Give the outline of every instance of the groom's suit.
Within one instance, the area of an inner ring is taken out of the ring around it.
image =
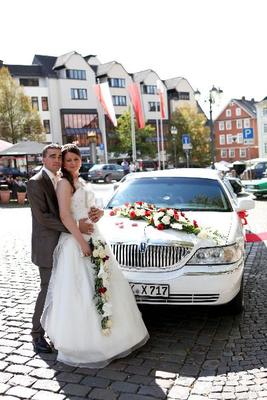
[[[42,314],[51,273],[53,264],[53,253],[58,241],[61,232],[69,232],[60,220],[58,203],[57,198],[53,184],[47,173],[42,170],[29,180],[27,186],[27,196],[30,203],[32,214],[32,262],[39,267],[41,283],[41,288],[36,303],[32,323],[33,321],[32,335],[34,339],[43,335],[44,331],[40,323],[40,318]]]

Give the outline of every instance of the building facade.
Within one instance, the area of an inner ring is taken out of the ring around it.
[[[77,143],[89,157],[92,143],[99,145],[103,142],[101,123],[103,111],[100,112],[100,106],[93,86],[97,83],[108,82],[116,115],[118,117],[129,109],[131,100],[127,89],[129,84],[133,82],[139,83],[145,121],[155,126],[155,140],[159,140],[156,135],[157,127],[157,121],[161,121],[164,134],[168,132],[171,115],[177,108],[185,105],[196,106],[193,89],[185,78],[175,78],[162,81],[156,72],[150,69],[129,74],[122,65],[115,61],[102,64],[95,55],[89,55],[85,57],[74,51],[58,57],[41,55],[35,55],[31,66],[2,64],[8,68],[11,75],[24,89],[25,94],[30,97],[32,105],[39,113],[46,133],[46,142],[56,142],[62,144],[69,142]],[[163,91],[165,117],[161,119],[160,100],[158,89],[158,81]],[[106,115],[104,122],[107,137],[114,135],[114,128]]]
[[[256,106],[257,112],[257,125],[258,131],[259,151],[259,157],[262,158],[267,158],[267,97],[265,97],[262,101],[258,102]]]
[[[243,161],[250,159],[259,157],[259,149],[257,123],[256,103],[253,99],[247,100],[243,96],[242,99],[232,99],[226,106],[214,122],[215,149],[216,161],[226,161],[231,163],[238,160]]]

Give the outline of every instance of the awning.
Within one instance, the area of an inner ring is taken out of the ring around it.
[[[7,149],[0,152],[0,156],[19,156],[34,155],[41,154],[43,149],[46,145],[47,144],[42,143],[27,141],[23,142],[20,142]]]
[[[13,146],[13,144],[9,142],[2,140],[0,140],[0,152],[5,150]]]

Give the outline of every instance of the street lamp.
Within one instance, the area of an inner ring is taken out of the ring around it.
[[[210,130],[211,153],[211,158],[212,166],[213,170],[215,167],[214,165],[216,160],[215,155],[215,143],[214,130],[214,126],[212,114],[212,105],[216,102],[216,98],[218,97],[220,98],[223,92],[223,90],[219,88],[216,88],[213,84],[213,86],[209,91],[209,95],[208,99],[209,103],[209,114],[210,118],[209,122]],[[197,101],[201,94],[199,90],[197,89],[194,94]]]
[[[176,157],[177,159],[176,150],[176,139],[178,131],[176,127],[177,126],[171,126],[171,133],[174,144],[174,165],[175,169],[177,165],[176,164]]]

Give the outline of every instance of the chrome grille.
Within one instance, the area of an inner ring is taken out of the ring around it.
[[[212,294],[207,293],[203,294],[170,294],[168,298],[137,296],[135,296],[137,303],[152,304],[166,304],[183,305],[198,304],[202,305],[212,303],[216,303],[219,299],[219,294]]]
[[[111,246],[114,254],[118,262],[123,268],[132,269],[149,269],[147,270],[156,269],[162,269],[166,270],[175,265],[179,262],[186,256],[190,253],[192,246],[165,245],[161,244],[160,245],[154,244],[147,244],[145,251],[141,252],[139,244],[119,243],[112,243]]]

